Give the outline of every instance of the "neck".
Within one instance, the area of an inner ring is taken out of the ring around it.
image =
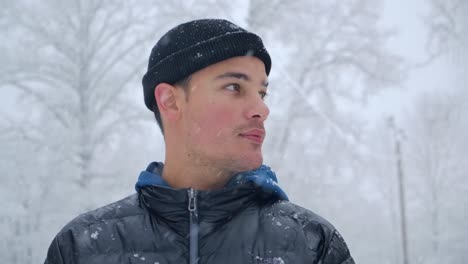
[[[211,161],[207,158],[186,149],[185,146],[177,136],[170,134],[165,137],[165,151],[166,155],[164,167],[162,174],[163,179],[173,188],[179,189],[186,188],[193,188],[197,190],[214,190],[223,188],[226,184],[236,172],[228,169],[227,164],[222,164]]]
[[[166,159],[162,175],[163,179],[173,188],[179,189],[186,188],[193,188],[197,190],[214,190],[223,188],[225,185],[234,174],[234,173],[211,166],[196,164],[182,164],[179,159],[176,163]]]

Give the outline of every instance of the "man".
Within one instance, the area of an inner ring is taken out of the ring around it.
[[[181,24],[165,34],[152,49],[147,72],[143,78],[145,104],[154,114],[164,136],[166,151],[165,163],[153,163],[141,173],[136,184],[137,193],[117,202],[78,217],[64,227],[51,243],[45,263],[84,263],[88,264],[123,263],[302,263],[350,264],[354,262],[343,239],[334,227],[318,215],[291,203],[278,185],[276,177],[269,167],[262,165],[262,143],[265,136],[264,122],[270,113],[263,100],[267,91],[271,60],[259,37],[226,20],[204,19]]]

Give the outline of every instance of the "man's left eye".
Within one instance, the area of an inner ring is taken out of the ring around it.
[[[262,99],[263,99],[269,94],[265,91],[260,91],[259,93]]]

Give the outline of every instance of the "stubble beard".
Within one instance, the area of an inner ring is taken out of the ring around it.
[[[250,155],[239,155],[235,153],[231,154],[227,153],[215,153],[212,155],[210,155],[204,151],[198,150],[194,148],[190,148],[187,150],[187,154],[189,161],[197,167],[203,167],[207,168],[207,172],[215,170],[219,171],[219,175],[233,175],[238,173],[255,169],[261,166],[263,161],[263,157],[260,152],[260,158],[257,157],[253,159]],[[223,149],[223,145],[217,148],[219,149]]]

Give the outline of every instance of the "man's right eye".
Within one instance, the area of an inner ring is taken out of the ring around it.
[[[240,86],[237,84],[230,84],[226,86],[225,85],[225,89],[229,90],[230,91],[238,91],[240,90]]]

